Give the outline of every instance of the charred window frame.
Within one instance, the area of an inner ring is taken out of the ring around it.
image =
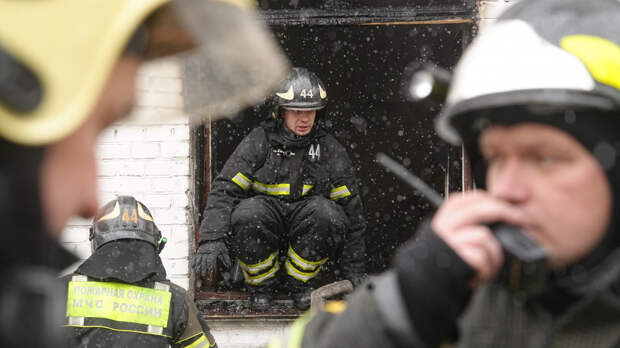
[[[432,212],[433,208],[428,202],[373,161],[376,152],[384,152],[401,162],[442,194],[467,188],[471,185],[461,148],[447,146],[439,140],[433,129],[433,120],[442,104],[432,100],[415,106],[407,102],[401,92],[403,71],[411,61],[431,61],[450,70],[476,31],[477,2],[473,0],[418,0],[413,6],[406,0],[379,1],[373,0],[320,0],[294,1],[259,0],[261,15],[269,25],[295,66],[305,66],[316,72],[326,85],[330,100],[328,108],[332,126],[330,131],[347,149],[361,182],[368,227],[370,272],[379,272],[388,267],[394,249],[413,234],[417,225]],[[230,118],[192,127],[193,170],[192,207],[196,242],[203,213],[211,186],[211,179],[217,175],[236,146],[267,114],[266,107],[256,106]],[[211,318],[290,318],[301,314],[285,306],[277,306],[269,313],[253,313],[247,309],[248,294],[238,291],[216,291],[214,279],[206,277],[201,288],[195,288],[195,297],[200,310]],[[382,138],[387,139],[380,144],[375,140]],[[277,301],[287,302],[285,295]]]

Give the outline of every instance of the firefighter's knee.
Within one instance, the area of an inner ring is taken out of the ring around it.
[[[231,222],[235,225],[245,225],[249,223],[264,219],[267,212],[264,202],[253,197],[251,198],[245,199],[240,202],[233,211],[231,215]]]
[[[316,223],[317,225],[330,227],[327,229],[337,229],[334,232],[344,231],[346,227],[346,214],[341,206],[328,199],[321,197],[315,197],[308,207],[312,210],[312,218]]]

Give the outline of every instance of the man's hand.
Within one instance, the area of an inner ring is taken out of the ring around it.
[[[227,247],[222,239],[218,240],[203,242],[199,247],[194,257],[193,267],[197,273],[199,273],[201,277],[204,277],[215,268],[218,258],[222,264],[226,269],[230,269],[231,265],[231,262]]]
[[[476,270],[476,276],[470,281],[470,286],[474,287],[494,277],[503,264],[503,255],[502,248],[487,224],[498,222],[503,222],[515,225],[524,225],[526,218],[522,212],[507,202],[492,197],[484,191],[475,191],[469,193],[452,195],[445,202],[438,211],[431,222],[431,227],[440,238],[449,246],[468,264]]]

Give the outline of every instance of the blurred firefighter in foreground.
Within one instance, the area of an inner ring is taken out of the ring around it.
[[[214,103],[199,104],[187,103],[188,114],[225,112],[251,105],[270,92],[285,75],[287,64],[281,53],[247,8],[248,1],[180,0],[168,5],[167,0],[59,0],[55,1],[0,1],[0,149],[0,220],[3,228],[0,237],[0,259],[3,282],[0,286],[0,347],[61,347],[65,308],[61,285],[55,278],[58,271],[73,262],[74,258],[61,248],[57,240],[69,218],[75,215],[91,217],[97,209],[94,148],[98,136],[104,128],[123,118],[132,108],[136,72],[142,61],[194,48],[196,55],[215,68],[199,76],[205,77],[192,85],[207,84],[204,99]],[[227,52],[238,52],[240,46],[247,55],[229,58],[222,56]],[[238,71],[239,75],[216,76],[218,72]],[[203,40],[209,40],[209,49],[201,49]],[[235,33],[221,28],[237,27]]]
[[[246,284],[252,293],[252,306],[256,311],[269,308],[278,279],[278,271],[281,267],[285,269],[284,287],[290,291],[295,304],[300,309],[307,309],[310,303],[310,292],[313,287],[312,282],[328,259],[340,255],[339,262],[343,278],[359,284],[365,273],[365,223],[357,180],[345,148],[323,128],[322,122],[326,116],[323,109],[327,103],[327,93],[323,84],[315,74],[304,68],[293,68],[274,97],[272,119],[255,128],[238,146],[214,182],[204,215],[194,267],[204,276],[220,260],[225,267],[230,267],[229,246],[241,264]],[[286,253],[286,260],[280,265],[280,250]]]
[[[417,236],[398,250],[392,269],[362,286],[351,298],[347,307],[331,304],[312,318],[300,319],[284,340],[273,342],[272,347],[434,347],[449,340],[463,347],[617,347],[620,343],[620,171],[620,2],[612,0],[585,1],[577,0],[525,0],[516,4],[482,32],[458,63],[445,107],[438,119],[438,131],[445,140],[464,145],[470,157],[475,181],[479,190],[451,196]],[[494,224],[501,222],[519,227],[548,253],[544,286],[533,289],[511,287],[513,273],[506,282],[499,275],[507,256],[492,231]]]
[[[166,280],[166,271],[159,256],[166,242],[161,235],[148,208],[132,196],[121,196],[106,204],[94,218],[89,237],[93,254],[78,267],[74,274],[63,277],[67,284],[67,326],[68,345],[79,347],[178,347],[217,347],[208,327],[184,289]]]

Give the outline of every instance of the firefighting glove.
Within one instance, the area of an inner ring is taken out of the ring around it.
[[[193,263],[193,267],[197,273],[199,273],[201,277],[204,277],[215,268],[218,258],[225,269],[230,269],[231,265],[231,262],[228,250],[223,240],[221,239],[211,241],[203,242],[199,247],[194,257]]]

